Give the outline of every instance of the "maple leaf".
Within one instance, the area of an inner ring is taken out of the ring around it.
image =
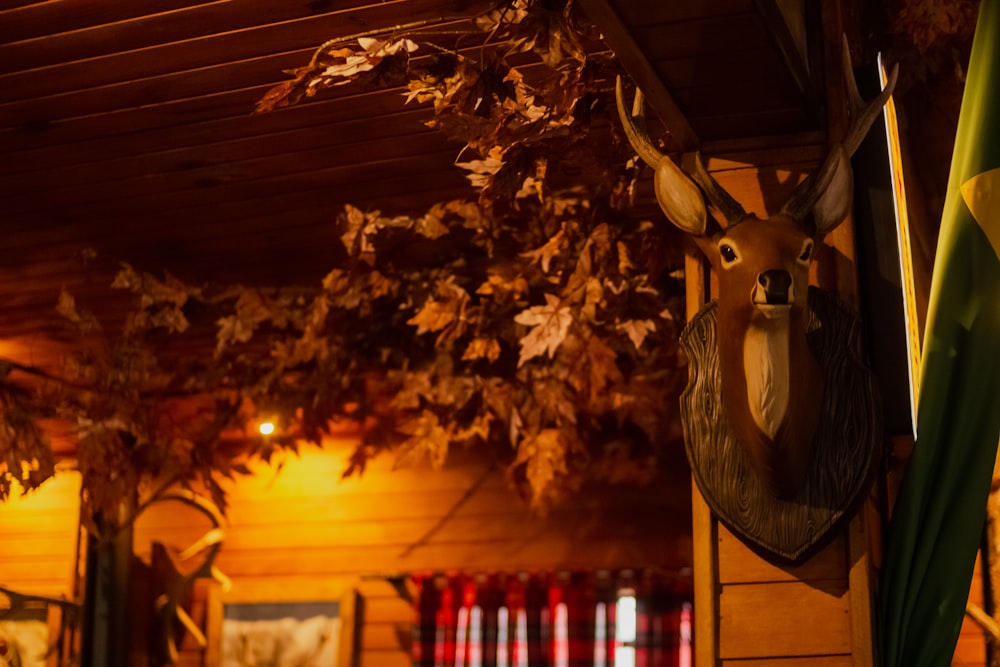
[[[478,188],[483,188],[490,184],[493,178],[501,169],[505,165],[500,156],[492,151],[484,160],[473,160],[465,162],[456,162],[455,166],[471,172],[465,176],[472,186]]]
[[[490,361],[496,361],[499,357],[501,353],[501,348],[499,342],[494,338],[486,338],[478,337],[471,340],[462,356],[462,360],[474,360],[482,358],[486,358]]]
[[[482,295],[490,295],[501,301],[509,299],[516,301],[529,292],[529,285],[524,276],[519,273],[511,275],[512,271],[502,267],[491,267],[487,280],[477,288],[476,293]]]
[[[642,344],[649,333],[656,330],[656,324],[651,320],[645,319],[643,320],[629,320],[617,323],[615,328],[619,331],[625,332],[637,350],[641,348]]]
[[[374,38],[358,38],[359,49],[347,47],[331,51],[326,56],[334,62],[328,65],[309,82],[310,87],[346,84],[358,74],[372,70],[382,62],[384,58],[402,53],[411,53],[419,49],[418,45],[409,39],[400,39],[392,42],[379,40]]]
[[[556,256],[563,250],[563,246],[566,244],[565,223],[562,228],[543,245],[533,250],[523,252],[519,255],[533,262],[539,262],[544,273],[548,273],[552,258]]]
[[[566,449],[561,429],[550,428],[533,435],[527,435],[520,443],[514,465],[524,465],[527,478],[533,493],[532,503],[535,504],[542,499],[548,486],[552,484],[558,476],[566,474]]]
[[[256,104],[254,114],[260,114],[296,104],[307,95],[312,78],[321,70],[315,65],[308,66],[285,71],[285,73],[291,75],[292,79],[278,84],[267,91],[264,96]]]
[[[464,427],[457,427],[453,425],[451,436],[451,440],[455,442],[460,442],[472,440],[486,441],[489,436],[491,419],[488,415],[480,413],[473,419],[472,423]]]
[[[243,289],[240,293],[235,306],[235,313],[217,320],[218,331],[216,337],[217,342],[216,351],[217,357],[226,348],[235,343],[243,343],[249,341],[259,325],[264,322],[270,320],[279,328],[284,327],[287,322],[287,316],[277,304],[263,295],[259,290]]]
[[[458,301],[440,301],[432,297],[426,301],[418,313],[408,320],[407,324],[417,326],[417,334],[442,330],[457,320],[459,315],[455,307]]]
[[[85,311],[81,313],[77,308],[75,298],[68,292],[64,289],[61,289],[56,308],[57,313],[76,325],[82,333],[100,330],[100,324],[93,314]]]
[[[432,210],[432,211],[418,219],[415,227],[415,231],[423,236],[431,239],[435,239],[448,234],[450,230],[437,212]]]
[[[570,374],[568,380],[569,384],[577,391],[586,402],[587,408],[594,413],[609,408],[608,390],[620,384],[625,379],[617,363],[617,355],[602,338],[596,335],[589,335],[580,345],[580,339],[576,338],[577,347],[573,351]]]
[[[370,264],[374,261],[374,249],[369,238],[369,229],[378,229],[380,216],[378,211],[366,213],[351,205],[345,205],[345,211],[338,217],[338,222],[347,228],[340,237],[346,250],[353,256],[361,258]]]
[[[401,431],[409,436],[399,447],[396,457],[395,468],[417,464],[427,460],[436,469],[441,469],[447,457],[449,446],[449,435],[446,429],[441,425],[437,415],[425,408],[419,416],[407,422],[400,427]]]
[[[163,303],[171,304],[178,307],[182,307],[190,297],[199,295],[199,290],[190,287],[167,273],[164,280],[159,280],[150,274],[137,272],[134,268],[127,264],[123,264],[110,286],[116,289],[127,289],[140,296],[140,306],[145,307]]]
[[[545,294],[546,304],[528,308],[514,317],[516,323],[531,327],[530,331],[519,340],[520,346],[519,367],[532,358],[546,353],[552,358],[566,336],[573,319],[569,306],[562,306],[559,298],[549,293]]]

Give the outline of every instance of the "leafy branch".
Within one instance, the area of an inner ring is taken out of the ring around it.
[[[31,489],[52,473],[51,447],[34,427],[39,411],[49,410],[74,427],[86,512],[114,524],[123,503],[135,505],[162,491],[164,480],[203,486],[223,505],[222,478],[247,473],[246,460],[295,448],[302,439],[320,443],[336,421],[351,420],[363,425],[363,436],[344,474],[362,473],[370,457],[392,451],[399,465],[444,465],[454,448],[474,447],[506,466],[508,478],[541,511],[593,476],[620,481],[649,479],[672,436],[677,396],[684,381],[676,344],[684,286],[671,272],[680,254],[670,232],[629,214],[637,171],[630,151],[614,140],[606,90],[616,66],[588,33],[570,3],[514,0],[475,20],[483,35],[478,48],[461,51],[432,43],[428,57],[414,56],[429,44],[418,28],[323,45],[309,64],[260,100],[258,113],[286,106],[348,81],[401,87],[401,103],[433,104],[433,126],[465,143],[461,163],[478,195],[475,201],[441,201],[422,214],[390,215],[346,206],[337,218],[344,258],[312,288],[194,286],[121,266],[111,286],[136,303],[120,329],[111,332],[64,294],[57,307],[81,339],[58,382],[48,382],[36,396],[0,382],[2,468],[0,494],[7,494],[12,478]],[[254,420],[265,416],[278,424],[278,434],[265,438],[251,433]]]

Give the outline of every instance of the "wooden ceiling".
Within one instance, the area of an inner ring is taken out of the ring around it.
[[[454,163],[460,147],[422,124],[432,115],[426,105],[405,104],[401,89],[363,90],[355,85],[342,86],[288,109],[253,116],[254,104],[291,69],[305,65],[317,47],[327,40],[391,33],[394,27],[420,25],[439,32],[470,32],[469,18],[495,7],[497,0],[144,0],[137,2],[67,0],[5,0],[0,17],[0,339],[37,348],[52,333],[56,298],[62,285],[76,291],[106,286],[107,275],[87,272],[78,259],[85,248],[157,273],[167,270],[186,279],[271,284],[316,282],[330,269],[329,248],[340,241],[333,220],[345,204],[392,213],[422,213],[432,202],[476,195]],[[816,42],[816,19],[800,11],[809,3],[777,0],[711,0],[649,3],[645,0],[578,0],[670,129],[667,148],[714,147],[752,162],[748,146],[823,144]]]

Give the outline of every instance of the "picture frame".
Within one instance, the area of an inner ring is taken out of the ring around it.
[[[65,599],[20,592],[0,585],[0,645],[3,649],[0,655],[0,667],[10,664],[25,667],[54,667],[71,662],[76,656],[74,652],[80,616],[80,606]]]
[[[355,620],[359,607],[359,597],[353,582],[317,577],[292,576],[236,580],[227,592],[221,585],[213,584],[208,591],[206,618],[208,644],[204,663],[206,667],[239,667],[245,664],[277,664],[307,667],[358,667],[357,639],[360,628]]]

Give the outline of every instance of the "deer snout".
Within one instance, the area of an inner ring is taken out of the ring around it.
[[[781,269],[769,269],[758,274],[757,283],[754,288],[753,300],[756,304],[779,305],[790,305],[794,299],[792,287],[792,276],[788,271]]]

